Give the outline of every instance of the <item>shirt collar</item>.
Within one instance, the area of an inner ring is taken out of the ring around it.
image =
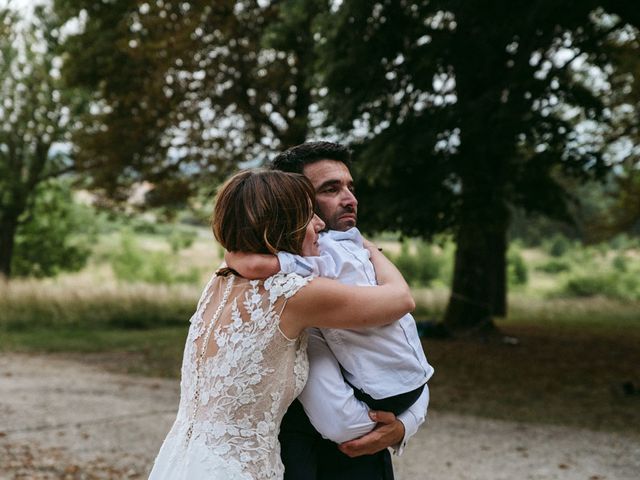
[[[330,238],[336,241],[349,240],[353,241],[362,246],[363,243],[361,234],[357,228],[358,227],[353,227],[345,231],[329,230],[325,233]]]

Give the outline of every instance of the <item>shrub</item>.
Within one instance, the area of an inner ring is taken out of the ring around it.
[[[192,233],[182,230],[176,229],[171,232],[168,240],[172,251],[176,255],[180,250],[191,247],[194,243],[195,237]]]
[[[604,295],[608,292],[610,292],[610,278],[601,275],[585,274],[581,274],[568,279],[564,289],[566,293],[572,296],[585,297],[600,295]]]
[[[177,271],[169,256],[162,252],[144,252],[138,247],[132,234],[125,232],[121,238],[120,250],[111,256],[111,265],[116,277],[120,280],[128,282],[141,282],[155,284],[194,283],[198,283],[200,275],[195,267],[184,273]]]
[[[29,215],[18,229],[15,240],[15,251],[12,261],[12,271],[16,277],[47,277],[54,276],[63,271],[78,271],[84,267],[91,252],[91,246],[94,242],[96,229],[92,211],[87,207],[74,203],[72,191],[68,182],[58,181],[50,181],[39,186]]]
[[[404,276],[408,283],[414,286],[429,286],[434,279],[438,278],[442,264],[442,260],[433,251],[430,245],[421,241],[417,242],[416,251],[413,255],[410,251],[409,241],[403,240],[400,253],[391,259]]]
[[[622,255],[618,255],[612,260],[612,265],[615,270],[619,272],[623,272],[623,273],[627,271],[627,263],[626,258]]]
[[[623,233],[616,236],[608,242],[608,246],[612,249],[617,250],[627,250],[639,247],[638,246],[638,239],[630,237],[626,234]]]
[[[564,236],[560,234],[555,234],[546,244],[546,248],[549,254],[554,257],[560,257],[564,255],[568,252],[571,247],[571,242]]]
[[[571,266],[566,260],[560,259],[552,259],[547,262],[543,264],[536,267],[536,270],[544,272],[553,274],[555,273],[559,273],[571,270]]]
[[[610,298],[627,301],[635,301],[640,300],[640,277],[635,273],[607,272],[609,273],[593,273],[576,275],[568,279],[563,289],[563,294],[571,296],[588,297],[599,295]]]
[[[510,285],[526,285],[528,281],[528,268],[520,252],[515,246],[509,249],[507,256],[508,266],[508,281]]]

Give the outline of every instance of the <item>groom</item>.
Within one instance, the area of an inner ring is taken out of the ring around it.
[[[303,392],[288,410],[281,425],[280,438],[282,459],[285,466],[285,480],[393,480],[392,464],[388,447],[393,447],[397,454],[401,453],[409,437],[414,434],[425,419],[429,396],[426,385],[421,397],[406,411],[396,417],[390,412],[370,412],[367,406],[355,398],[353,389],[344,379],[340,366],[319,329],[312,329],[309,333],[308,351],[310,368],[308,381]],[[317,212],[330,230],[346,231],[356,225],[358,203],[354,193],[353,180],[349,171],[350,153],[346,147],[331,142],[310,142],[292,148],[278,155],[273,161],[272,168],[280,170],[305,174],[316,190]],[[349,345],[343,344],[342,348],[349,350]]]

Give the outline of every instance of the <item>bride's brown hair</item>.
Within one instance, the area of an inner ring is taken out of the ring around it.
[[[303,175],[272,170],[246,170],[231,177],[220,187],[216,199],[212,222],[212,227],[215,238],[226,250],[256,253],[275,253],[282,250],[297,254],[301,253],[306,228],[314,213],[315,192],[309,180]]]

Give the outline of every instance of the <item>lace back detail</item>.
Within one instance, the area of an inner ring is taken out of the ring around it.
[[[229,276],[227,282],[223,297],[213,317],[206,328],[206,333],[201,347],[200,352],[196,358],[195,369],[195,388],[193,402],[194,402],[192,415],[186,436],[187,443],[191,438],[198,408],[200,403],[200,391],[199,387],[202,367],[202,362],[205,355],[211,334],[228,300],[234,281],[235,276]],[[209,294],[205,303],[206,308],[212,294]],[[210,288],[211,281],[207,285],[205,292]],[[200,307],[200,301],[198,308]]]
[[[303,388],[307,378],[306,333],[288,341],[279,331],[280,315],[289,299],[311,280],[295,274],[279,274],[262,281],[250,281],[236,276],[216,277],[207,285],[193,318],[186,343],[182,369],[181,397],[177,420],[165,442],[173,453],[165,463],[171,465],[184,464],[186,458],[197,457],[197,462],[187,465],[208,465],[206,478],[220,479],[219,464],[241,473],[228,478],[256,479],[282,479],[284,470],[280,457],[278,434],[281,421],[286,409]],[[156,465],[163,453],[161,449]]]

